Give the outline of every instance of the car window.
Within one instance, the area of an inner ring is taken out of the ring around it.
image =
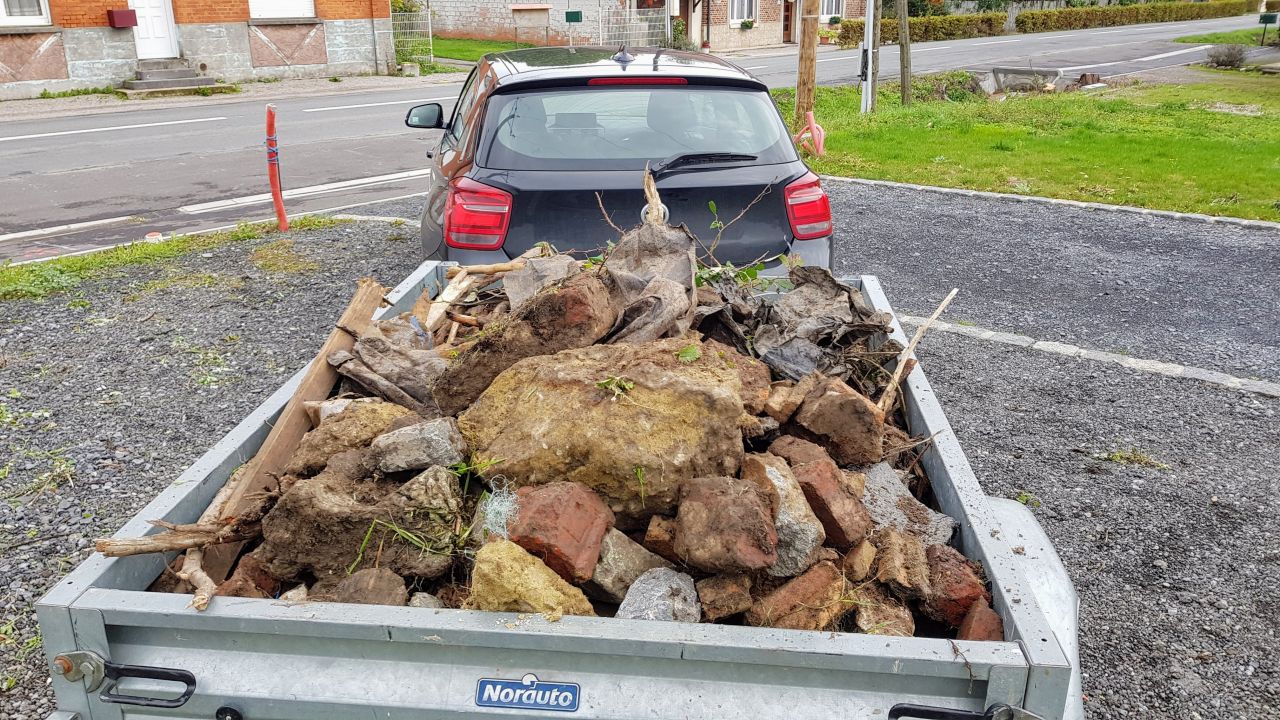
[[[492,96],[489,101],[478,160],[482,167],[513,170],[594,169],[638,169],[671,156],[688,153],[725,152],[756,155],[761,164],[788,162],[796,158],[794,148],[771,100],[765,92],[732,88],[683,86],[658,88],[626,87],[563,88]]]
[[[455,106],[453,115],[449,127],[449,134],[455,140],[461,140],[466,132],[473,108],[480,94],[482,84],[478,71],[473,69],[465,84],[458,101]]]

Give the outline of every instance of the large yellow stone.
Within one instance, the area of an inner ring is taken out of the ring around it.
[[[538,612],[554,622],[564,615],[595,616],[594,610],[581,590],[569,584],[537,558],[509,540],[499,539],[485,544],[477,553],[471,578],[471,593],[465,606],[469,609],[497,612]]]

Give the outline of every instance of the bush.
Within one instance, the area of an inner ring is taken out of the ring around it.
[[[1266,0],[1265,5],[1265,12],[1280,12],[1280,0]]]
[[[1055,10],[1026,11],[1017,15],[1015,22],[1017,31],[1025,33],[1080,29],[1158,22],[1177,21],[1235,16],[1249,12],[1251,0],[1214,0],[1209,2],[1168,2],[1144,4],[1085,7],[1072,7]]]
[[[1211,48],[1207,55],[1209,63],[1217,67],[1238,69],[1243,66],[1246,56],[1245,46],[1236,44],[1230,45],[1218,45]]]
[[[1002,12],[962,15],[937,15],[911,18],[909,22],[911,41],[921,42],[993,36],[1002,34],[1007,15]],[[862,42],[864,20],[843,20],[838,40],[842,47],[855,47]],[[894,44],[898,35],[898,20],[885,18],[881,22],[881,44]]]

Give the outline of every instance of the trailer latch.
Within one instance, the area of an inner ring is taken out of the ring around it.
[[[1002,703],[993,704],[984,711],[967,711],[905,703],[901,703],[891,707],[887,720],[1044,720],[1042,717],[1031,712]]]
[[[98,699],[106,703],[163,708],[177,708],[183,706],[193,695],[196,689],[196,678],[191,672],[179,669],[119,664],[106,661],[95,653],[87,651],[75,651],[59,655],[54,660],[55,667],[66,679],[73,682],[85,680],[85,689],[90,693],[103,687]],[[136,695],[118,694],[113,691],[120,680],[129,677],[182,683],[185,690],[176,698],[160,698]]]

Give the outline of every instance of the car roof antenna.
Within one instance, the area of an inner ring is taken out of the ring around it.
[[[635,57],[628,52],[624,42],[624,44],[620,45],[616,54],[610,59],[622,65],[625,70],[626,65],[634,61]]]

